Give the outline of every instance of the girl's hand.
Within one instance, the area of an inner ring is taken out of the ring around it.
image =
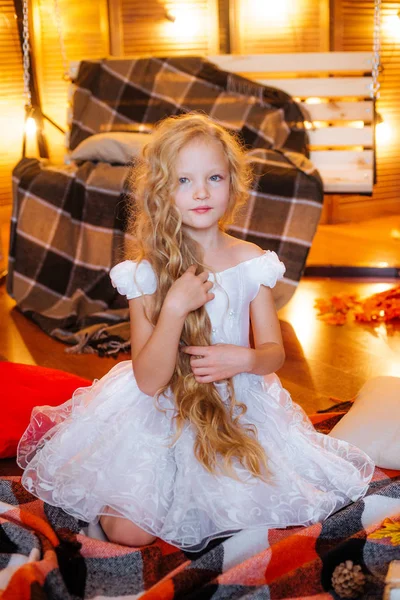
[[[200,383],[209,383],[219,381],[230,378],[239,373],[251,371],[250,363],[252,350],[249,348],[228,344],[217,344],[209,346],[187,346],[180,349],[183,352],[192,355],[190,362],[196,381]]]
[[[205,271],[197,275],[195,273],[196,269],[196,265],[191,265],[182,276],[175,281],[169,290],[163,304],[170,308],[176,314],[185,318],[190,312],[199,308],[214,298],[215,295],[209,291],[213,287],[213,283],[208,280],[209,273]]]

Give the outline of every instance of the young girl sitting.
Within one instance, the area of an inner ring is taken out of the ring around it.
[[[130,307],[132,360],[121,362],[91,387],[78,389],[71,400],[59,407],[34,409],[31,423],[20,442],[18,460],[24,470],[22,485],[43,500],[87,522],[99,520],[110,541],[135,546],[151,543],[157,537],[188,551],[200,550],[213,538],[263,526],[278,527],[306,525],[319,521],[365,494],[375,465],[364,452],[346,442],[317,433],[300,407],[294,404],[274,372],[281,367],[285,356],[271,290],[286,271],[276,254],[226,234],[225,229],[249,195],[250,171],[239,142],[227,131],[199,113],[166,119],[156,128],[133,179],[135,204],[132,208],[131,231],[135,243],[132,257],[111,269],[112,284],[128,298]],[[254,350],[249,343],[250,321],[254,340]]]

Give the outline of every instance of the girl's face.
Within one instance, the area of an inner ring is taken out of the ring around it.
[[[176,175],[177,181],[173,192],[173,196],[176,206],[181,214],[183,225],[190,229],[203,230],[212,229],[218,227],[218,222],[225,213],[229,204],[230,183],[229,164],[222,145],[218,140],[199,138],[190,142],[182,148],[178,154],[176,166]]]

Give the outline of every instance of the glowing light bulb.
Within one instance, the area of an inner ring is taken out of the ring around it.
[[[383,19],[382,26],[383,31],[390,37],[400,39],[400,21],[399,14],[390,14]]]
[[[392,136],[392,132],[390,127],[388,123],[384,121],[383,121],[376,126],[376,139],[378,144],[383,144],[387,143],[391,140]]]
[[[191,39],[195,38],[201,34],[202,29],[205,25],[203,16],[200,11],[196,11],[192,6],[173,5],[167,7],[165,15],[167,20],[164,26],[165,34],[182,39]]]
[[[34,118],[32,117],[28,117],[25,124],[25,130],[28,135],[33,135],[36,133],[37,129],[36,122]]]
[[[306,98],[305,103],[310,104],[318,104],[322,102],[321,99],[322,98],[314,97],[308,97],[310,98]]]
[[[250,20],[256,19],[255,23],[262,21],[265,23],[267,22],[274,25],[283,25],[287,23],[293,11],[292,8],[292,0],[248,0],[246,12]]]
[[[354,121],[352,121],[348,123],[350,127],[357,128],[362,129],[360,128],[364,128],[364,121],[358,120]]]

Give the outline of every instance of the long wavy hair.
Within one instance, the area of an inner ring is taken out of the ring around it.
[[[203,249],[184,230],[180,213],[174,203],[173,196],[176,184],[175,167],[178,154],[185,145],[196,139],[215,140],[220,143],[228,161],[230,177],[230,196],[226,212],[218,224],[222,231],[233,221],[236,212],[247,200],[252,176],[250,167],[244,156],[243,147],[235,136],[203,114],[190,113],[176,117],[166,118],[157,125],[148,144],[144,148],[142,159],[132,171],[131,186],[133,196],[128,227],[132,243],[127,256],[137,261],[148,260],[153,268],[158,280],[152,312],[146,316],[154,326],[157,322],[166,295],[172,284],[193,264],[197,265],[196,274],[208,268],[203,264]],[[225,404],[213,383],[198,383],[192,373],[189,354],[178,352],[175,371],[168,385],[159,390],[156,395],[158,407],[159,396],[168,389],[172,391],[176,409],[176,440],[181,433],[185,422],[189,421],[195,430],[194,452],[197,459],[211,473],[222,472],[237,479],[233,466],[238,462],[254,476],[265,480],[268,471],[266,455],[258,440],[255,426],[240,424],[240,416],[246,412],[246,406],[236,401],[232,380],[227,380],[229,396],[229,407]],[[206,310],[204,306],[188,314],[181,335],[181,343],[190,346],[206,346],[211,344],[211,323]]]

